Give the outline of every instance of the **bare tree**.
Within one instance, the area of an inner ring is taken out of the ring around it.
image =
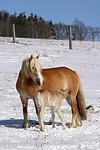
[[[94,41],[98,39],[96,38],[100,39],[99,38],[100,33],[99,28],[93,27],[88,27],[88,34],[87,39],[90,40]]]
[[[76,40],[82,40],[80,41],[85,40],[86,37],[88,32],[87,28],[84,24],[84,23],[76,19],[75,19],[73,23],[73,38]]]
[[[96,30],[96,37],[99,42],[100,40],[100,27],[97,27]]]
[[[60,24],[54,24],[55,32],[57,40],[58,39],[68,39],[69,35],[68,26],[63,23],[58,23]]]

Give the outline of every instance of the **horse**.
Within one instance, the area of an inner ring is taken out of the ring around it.
[[[42,90],[36,93],[34,97],[37,108],[39,113],[38,115],[39,125],[39,129],[42,131],[44,131],[44,124],[43,122],[44,112],[46,108],[46,107],[50,107],[51,113],[52,113],[52,117],[50,122],[52,123],[53,127],[55,127],[54,120],[55,119],[54,108],[55,108],[57,112],[62,123],[63,129],[66,129],[65,122],[62,115],[61,110],[61,105],[62,101],[66,95],[68,95],[72,92],[67,89],[65,90],[64,91],[62,90],[54,91],[50,92],[52,91],[48,92],[47,90]]]
[[[52,91],[63,90],[67,89],[71,91],[70,95],[69,97],[67,93],[64,98],[65,99],[71,107],[72,116],[71,125],[72,128],[75,128],[79,126],[82,126],[82,119],[86,120],[87,117],[86,112],[86,107],[85,100],[82,88],[82,84],[81,83],[80,78],[77,72],[70,69],[71,68],[64,67],[48,68],[42,69],[42,66],[39,60],[39,54],[37,57],[33,57],[31,54],[31,56],[23,60],[21,69],[19,72],[19,73],[16,84],[16,88],[18,92],[19,93],[23,108],[23,113],[24,119],[22,128],[27,128],[29,127],[28,116],[27,117],[28,111],[27,112],[28,100],[32,98],[35,106],[37,117],[39,113],[35,102],[34,97],[36,93],[42,90]]]

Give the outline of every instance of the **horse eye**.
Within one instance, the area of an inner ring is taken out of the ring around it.
[[[31,68],[34,69],[34,67]]]

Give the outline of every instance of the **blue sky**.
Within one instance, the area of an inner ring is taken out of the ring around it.
[[[18,16],[20,12],[21,13],[25,11],[26,16],[29,16],[31,13],[36,14],[41,17],[45,20],[47,21],[52,20],[53,23],[57,23],[61,22],[67,24],[73,24],[73,22],[75,19],[76,18],[80,21],[82,21],[86,26],[99,27],[100,27],[100,0],[0,0],[0,12],[1,10],[5,10],[7,11],[11,14],[15,14],[13,13],[16,12]]]

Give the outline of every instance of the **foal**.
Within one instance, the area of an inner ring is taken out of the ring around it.
[[[44,116],[44,112],[46,108],[46,105],[48,108],[49,106],[52,114],[51,120],[50,118],[50,123],[52,123],[53,127],[55,126],[54,123],[55,116],[54,112],[54,108],[55,108],[57,112],[62,123],[63,128],[66,129],[66,128],[63,117],[61,111],[61,105],[62,101],[66,95],[67,97],[71,92],[67,90],[61,90],[49,92],[46,90],[42,90],[39,92],[37,92],[34,98],[35,98],[35,102],[39,113],[38,115],[39,123],[39,129],[42,131],[44,131],[44,125],[43,120]]]

